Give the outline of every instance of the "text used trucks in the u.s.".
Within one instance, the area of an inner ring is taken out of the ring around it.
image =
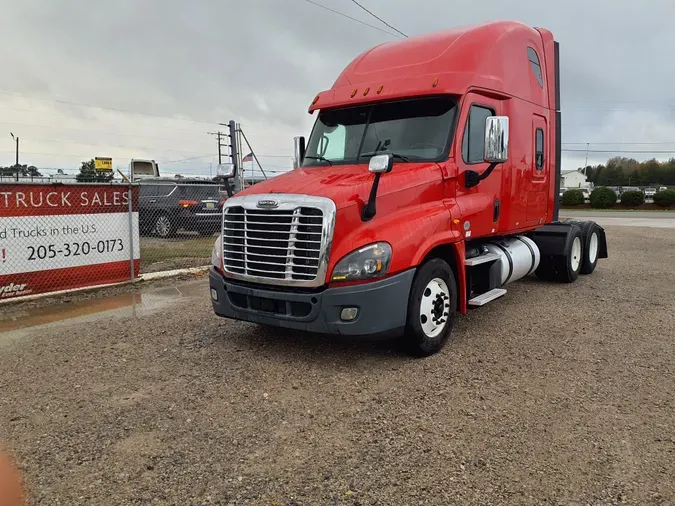
[[[358,56],[346,67],[329,90],[317,94],[308,111],[318,115],[307,142],[301,137],[295,139],[295,170],[260,183],[225,201],[222,232],[213,250],[210,283],[213,308],[218,316],[275,326],[324,333],[360,336],[399,334],[414,354],[429,355],[441,349],[450,335],[455,315],[491,302],[506,294],[506,285],[532,273],[549,282],[574,282],[580,274],[590,274],[607,254],[605,231],[592,221],[558,221],[561,152],[559,48],[551,32],[514,22],[494,22],[382,44]]]

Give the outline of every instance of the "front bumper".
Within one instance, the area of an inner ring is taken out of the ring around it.
[[[360,285],[332,288],[313,293],[284,291],[279,289],[269,289],[232,283],[210,267],[210,286],[217,296],[217,300],[212,296],[213,310],[219,316],[261,324],[320,333],[359,336],[402,333],[406,323],[408,300],[415,269],[411,269],[389,278]],[[340,318],[343,308],[358,308],[358,317],[352,321],[344,321]]]

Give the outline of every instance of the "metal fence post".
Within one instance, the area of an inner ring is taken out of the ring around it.
[[[129,228],[129,240],[130,262],[130,279],[133,283],[135,279],[134,264],[134,251],[133,210],[132,199],[133,195],[132,188],[132,183],[129,179],[128,200]]]

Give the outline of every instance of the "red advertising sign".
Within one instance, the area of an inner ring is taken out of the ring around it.
[[[140,260],[138,207],[138,187],[133,187],[131,214],[129,208],[129,191],[127,185],[105,185],[83,184],[59,185],[3,184],[0,188],[0,299],[14,298],[26,295],[125,281],[131,279],[131,259],[134,259],[134,276],[138,275]]]

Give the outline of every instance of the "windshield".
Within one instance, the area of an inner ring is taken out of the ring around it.
[[[416,99],[321,111],[308,142],[303,167],[356,163],[366,163],[371,156],[378,152],[400,155],[397,161],[403,160],[412,162],[427,161],[439,161],[446,154],[456,113],[456,101],[449,97],[432,97],[421,99]]]

